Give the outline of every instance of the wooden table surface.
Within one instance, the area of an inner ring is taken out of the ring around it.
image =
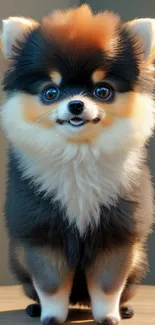
[[[11,287],[0,287],[0,325],[33,325],[40,324],[39,318],[32,319],[26,314],[25,309],[31,301],[24,296],[20,287],[18,286],[13,286]],[[127,325],[155,325],[155,287],[149,286],[141,286],[138,290],[137,295],[130,303],[134,307],[135,315],[132,319],[128,320],[122,320],[120,324]],[[66,324],[79,324],[92,325],[93,320],[92,319],[91,311],[85,309],[80,311],[81,310],[76,310],[72,310],[71,314]]]

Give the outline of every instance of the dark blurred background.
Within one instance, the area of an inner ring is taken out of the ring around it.
[[[54,9],[59,8],[66,8],[72,6],[78,5],[85,2],[89,3],[93,10],[96,11],[100,10],[111,9],[117,13],[121,16],[123,20],[128,20],[139,17],[148,17],[155,18],[155,0],[149,0],[144,2],[141,0],[130,1],[120,0],[92,0],[88,1],[72,0],[11,0],[13,1],[7,0],[4,1],[0,1],[0,19],[8,18],[6,17],[11,16],[28,16],[35,19],[39,19],[43,16],[49,13]],[[8,269],[7,252],[7,238],[4,226],[3,209],[5,197],[5,186],[6,170],[7,158],[6,156],[7,144],[3,137],[1,130],[0,131],[0,150],[1,148],[0,157],[0,285],[8,285],[14,282],[10,274]],[[155,232],[149,237],[149,253],[150,271],[147,277],[144,282],[146,284],[155,285]],[[150,164],[152,172],[152,180],[154,184],[155,168],[155,139],[152,139],[150,146]],[[5,67],[5,63],[1,55],[0,58],[0,79],[2,79],[2,75]],[[0,99],[2,100],[4,95],[0,91]]]

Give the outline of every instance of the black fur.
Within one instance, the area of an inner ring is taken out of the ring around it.
[[[8,188],[6,210],[7,226],[11,237],[15,238],[21,242],[33,245],[48,245],[54,248],[60,248],[64,252],[70,267],[75,269],[77,267],[84,269],[92,262],[99,250],[107,249],[129,243],[137,242],[147,235],[151,222],[151,214],[149,217],[147,211],[151,211],[152,200],[147,192],[146,187],[149,183],[149,179],[148,172],[144,164],[141,177],[145,185],[144,189],[137,185],[134,189],[132,197],[131,193],[126,196],[119,198],[118,202],[116,206],[111,206],[108,210],[105,206],[101,206],[101,219],[98,227],[89,228],[84,237],[80,237],[77,227],[67,225],[69,224],[65,216],[65,211],[60,211],[59,204],[52,203],[50,198],[44,197],[44,193],[38,195],[30,180],[22,179],[22,173],[18,169],[18,160],[12,152],[10,155],[9,167]],[[141,205],[147,195],[146,210],[142,210]]]
[[[130,36],[128,31],[123,26],[118,32],[120,38],[120,42],[116,54],[114,58],[112,58],[102,51],[97,49],[92,49],[88,52],[82,55],[78,53],[68,52],[63,50],[60,45],[48,40],[43,35],[40,28],[35,29],[34,31],[27,35],[25,35],[25,40],[22,42],[18,42],[18,46],[14,50],[15,53],[12,61],[4,79],[4,90],[8,92],[17,90],[27,92],[33,94],[37,94],[42,83],[46,81],[49,82],[51,81],[49,74],[53,69],[58,69],[64,78],[61,87],[63,96],[66,92],[66,88],[71,89],[75,87],[87,93],[88,96],[92,96],[92,89],[93,85],[91,79],[92,72],[98,69],[103,69],[106,73],[107,80],[108,79],[116,80],[116,91],[123,92],[133,89],[139,75],[139,57],[141,53],[141,49],[135,53],[135,40]],[[151,82],[150,84],[142,88],[150,92]],[[144,79],[144,84],[146,83]]]

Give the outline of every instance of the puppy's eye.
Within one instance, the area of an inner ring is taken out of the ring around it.
[[[114,96],[114,89],[109,85],[105,83],[106,84],[101,84],[97,85],[94,91],[95,96],[100,99],[105,101],[109,101],[113,100]]]
[[[40,98],[43,103],[48,105],[49,104],[54,101],[59,97],[60,91],[56,86],[49,86],[45,88],[42,92],[40,96]]]

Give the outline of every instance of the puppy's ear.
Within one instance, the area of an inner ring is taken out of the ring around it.
[[[15,45],[17,40],[21,40],[24,35],[34,29],[39,25],[36,21],[27,18],[19,17],[9,17],[8,19],[2,20],[2,24],[1,43],[1,48],[3,53],[5,57],[10,58],[11,58],[13,45]]]
[[[144,53],[144,59],[150,63],[152,63],[155,59],[155,19],[143,18],[142,19],[138,19],[127,22],[126,25],[130,30],[133,35],[137,35],[141,41],[143,45]]]

